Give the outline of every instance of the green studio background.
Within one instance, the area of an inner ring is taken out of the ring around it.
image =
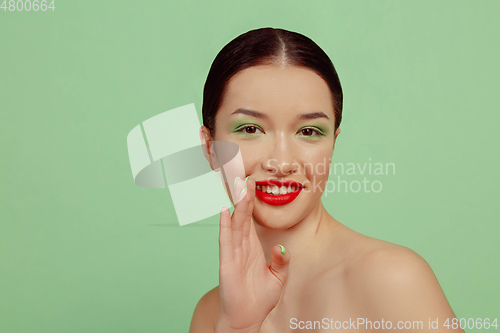
[[[498,219],[498,108],[499,46],[498,1],[216,1],[55,1],[55,11],[0,11],[0,326],[0,332],[187,332],[196,301],[218,283],[218,216],[184,227],[162,227],[177,222],[168,190],[140,188],[132,181],[125,136],[137,124],[164,111],[194,102],[201,120],[202,87],[212,61],[220,49],[237,35],[255,28],[271,26],[299,32],[313,39],[331,58],[339,74],[345,95],[344,114],[333,163],[395,163],[395,174],[367,177],[384,185],[380,193],[330,193],[322,199],[328,211],[341,222],[359,232],[411,248],[425,258],[431,266],[458,318],[500,318]],[[341,176],[348,182],[363,180],[363,174]]]

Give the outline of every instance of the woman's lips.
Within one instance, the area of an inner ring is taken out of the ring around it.
[[[270,205],[284,205],[289,203],[293,201],[299,194],[303,187],[303,185],[296,181],[285,180],[279,181],[280,180],[269,179],[271,180],[257,181],[256,184],[256,196],[263,202]],[[267,193],[268,186],[272,193]],[[286,191],[286,193],[282,193]]]

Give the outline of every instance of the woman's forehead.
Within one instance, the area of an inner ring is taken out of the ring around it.
[[[220,111],[225,112],[231,112],[239,108],[246,108],[260,110],[266,113],[285,109],[287,113],[301,113],[312,110],[325,112],[332,120],[334,115],[332,96],[328,85],[318,74],[311,70],[303,67],[291,66],[283,67],[264,65],[266,66],[254,66],[241,71],[231,78],[227,84],[224,99]]]

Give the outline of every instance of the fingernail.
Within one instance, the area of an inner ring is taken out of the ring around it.
[[[244,183],[245,187],[246,185],[246,184],[249,178],[253,178],[251,176],[247,176]]]
[[[234,188],[236,188],[236,184],[238,179],[241,179],[239,178],[241,177],[237,176],[234,181]]]
[[[240,194],[240,199],[241,199],[244,192],[245,191],[247,190],[246,186],[245,189],[244,187]]]
[[[227,208],[223,206],[222,206],[221,207],[221,213]]]
[[[280,244],[277,245],[281,247],[281,251],[282,255],[285,255],[285,250],[284,246],[283,246]]]

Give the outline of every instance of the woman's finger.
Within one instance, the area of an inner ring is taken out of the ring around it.
[[[251,244],[261,244],[258,236],[256,231],[255,224],[252,220],[249,226],[250,228],[248,238]]]
[[[249,204],[248,210],[247,212],[247,216],[244,223],[243,230],[243,238],[246,239],[248,238],[250,233],[251,227],[251,225],[253,222],[252,218],[255,198],[255,182],[253,179],[251,184],[249,183],[247,187],[248,188]]]
[[[290,255],[285,249],[282,245],[277,245],[272,248],[272,252],[271,263],[269,267],[270,270],[277,279],[278,279],[283,285],[287,277],[288,270],[290,259]]]
[[[250,196],[248,192],[248,186],[252,186],[253,179],[252,181],[251,177],[247,182],[247,186],[243,188],[241,194],[242,198],[236,205],[232,218],[232,230],[233,246],[233,250],[239,249],[242,244],[244,223],[247,216],[250,202]],[[243,182],[242,180],[238,180],[238,182]]]
[[[231,226],[231,218],[230,213],[228,208],[222,206],[221,210],[220,219],[219,242],[219,258],[220,264],[231,261],[233,257],[232,233]]]

